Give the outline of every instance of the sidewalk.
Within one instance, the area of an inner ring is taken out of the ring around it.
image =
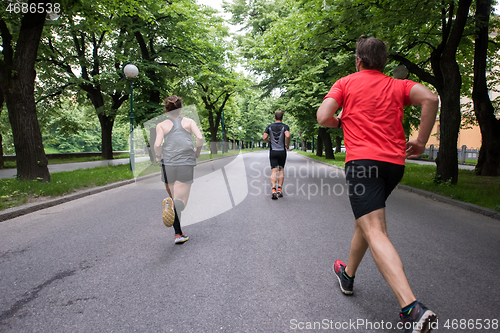
[[[407,159],[406,158],[405,163],[414,163],[424,165],[436,165],[436,163],[434,162],[422,160],[411,160]],[[475,168],[475,166],[468,165],[464,165],[458,164],[458,168],[461,169],[470,170],[474,170]]]
[[[104,160],[88,162],[70,163],[49,165],[48,168],[50,173],[53,173],[65,171],[71,171],[79,169],[85,169],[92,168],[109,165],[114,165],[129,164],[129,160],[128,158],[122,159]],[[0,169],[0,179],[9,178],[14,177],[17,173],[17,169]],[[136,162],[140,162],[145,161],[150,159],[147,156],[143,157],[134,158]]]

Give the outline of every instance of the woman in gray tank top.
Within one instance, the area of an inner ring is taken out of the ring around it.
[[[181,116],[182,104],[182,99],[177,96],[173,95],[165,99],[165,111],[169,117],[157,125],[156,130],[156,137],[154,148],[157,157],[157,161],[161,163],[161,178],[164,183],[169,196],[164,200],[163,204],[164,208],[163,219],[164,224],[169,227],[173,225],[175,233],[175,244],[182,244],[190,238],[182,232],[180,225],[181,213],[187,205],[194,173],[194,168],[196,161],[200,154],[203,143],[203,138],[201,133],[194,120]],[[196,149],[195,151],[192,138],[193,134],[196,138]]]

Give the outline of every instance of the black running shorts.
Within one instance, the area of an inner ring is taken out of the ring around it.
[[[192,184],[194,177],[194,166],[173,166],[165,165],[161,164],[162,171],[161,174],[161,180],[165,183],[172,184],[177,181],[188,184]]]
[[[354,160],[346,163],[345,168],[346,181],[348,186],[349,192],[348,192],[352,210],[356,219],[371,212],[385,207],[386,200],[402,178],[404,173],[405,166],[391,163],[372,160]]]
[[[278,167],[283,169],[285,165],[287,156],[286,150],[270,150],[270,156],[269,154],[271,169],[278,168]]]

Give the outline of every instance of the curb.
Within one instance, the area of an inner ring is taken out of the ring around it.
[[[135,182],[158,176],[160,175],[160,172],[156,172],[151,174],[135,178],[93,188],[48,200],[40,202],[31,203],[16,207],[9,208],[0,212],[0,222],[1,222],[34,212],[84,197],[90,195],[96,194],[104,191],[131,184]],[[214,161],[214,160],[238,156],[240,154],[233,154],[235,155],[224,156],[210,159],[199,162],[198,164],[202,164]]]
[[[444,196],[428,191],[412,187],[405,185],[398,184],[396,188],[409,192],[410,192],[444,203],[460,208],[476,213],[484,215],[494,219],[500,220],[500,212],[490,209],[473,204],[461,201]],[[339,169],[344,170],[343,168],[324,162],[315,160],[315,159],[299,154],[296,154],[317,163],[322,164]]]

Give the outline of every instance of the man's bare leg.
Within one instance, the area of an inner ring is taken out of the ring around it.
[[[276,187],[277,178],[278,168],[274,168],[272,169],[271,170],[271,187],[274,188]]]
[[[385,208],[382,208],[365,215],[356,220],[356,225],[355,234],[352,241],[350,253],[346,270],[346,274],[353,277],[368,245],[370,249],[375,262],[380,272],[392,289],[397,298],[399,303],[402,308],[416,300],[410,287],[404,272],[401,260],[396,250],[388,237],[386,229],[385,212]]]
[[[350,277],[354,278],[358,267],[364,256],[368,248],[368,244],[364,237],[363,232],[356,219],[355,224],[355,231],[351,243],[350,251],[348,261],[345,269],[345,273]]]
[[[278,180],[278,186],[281,187],[283,186],[284,178],[284,169],[280,167],[279,167],[277,172],[278,172],[277,178]]]

